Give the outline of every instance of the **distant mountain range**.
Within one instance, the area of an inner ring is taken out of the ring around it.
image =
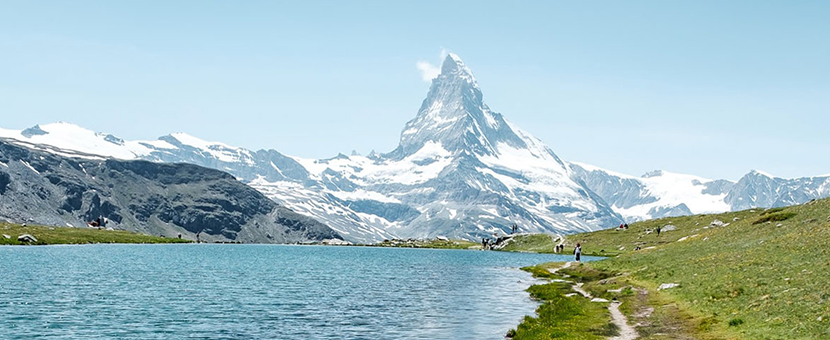
[[[190,164],[166,164],[143,161],[128,161],[83,155],[83,158],[68,157],[53,149],[48,153],[5,141],[0,141],[0,218],[16,222],[78,227],[102,217],[109,220],[108,227],[176,238],[179,234],[194,241],[198,232],[202,241],[273,243],[285,243],[341,239],[339,235],[324,224],[280,206],[257,191],[241,183],[227,173]]]
[[[127,141],[110,134],[96,133],[68,123],[47,124],[20,131],[0,129],[0,136],[13,143],[59,155],[91,158],[100,157],[168,163],[190,163],[228,172],[281,205],[325,223],[345,239],[354,242],[374,242],[389,238],[412,238],[443,236],[474,239],[508,231],[513,223],[526,232],[568,233],[613,227],[623,222],[662,217],[794,204],[830,195],[830,176],[781,179],[754,170],[737,182],[704,179],[694,176],[655,171],[638,178],[583,164],[565,162],[539,140],[510,123],[484,103],[482,92],[472,73],[458,56],[449,53],[415,117],[404,126],[398,148],[386,154],[354,155],[315,160],[286,156],[274,150],[252,151],[215,142],[208,142],[183,133],[175,133],[150,141]]]
[[[742,210],[758,207],[762,208],[779,207],[804,203],[811,200],[830,196],[830,175],[787,179],[774,176],[754,170],[745,175],[737,182],[726,180],[711,180],[689,175],[671,173],[657,170],[638,177],[630,176],[583,164],[571,163],[570,167],[574,175],[600,196],[628,221],[633,221],[674,216]]]

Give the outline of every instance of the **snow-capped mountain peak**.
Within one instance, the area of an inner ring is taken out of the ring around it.
[[[83,154],[102,156],[124,159],[135,159],[142,155],[148,154],[151,150],[139,142],[128,142],[111,134],[95,132],[68,122],[57,122],[48,124],[38,125],[22,130],[10,130],[0,129],[0,137],[9,138],[39,149],[56,147],[66,151],[81,153],[75,155],[83,157]]]
[[[471,70],[470,70],[459,56],[453,53],[448,53],[442,64],[440,77],[457,77],[464,80],[474,87],[478,88],[478,84],[475,79]]]
[[[469,153],[479,155],[498,155],[498,144],[505,144],[514,148],[526,148],[528,143],[515,132],[501,114],[492,111],[484,102],[482,92],[470,70],[456,54],[449,54],[443,62],[441,74],[433,80],[430,89],[415,118],[408,122],[402,132],[399,148],[391,153],[392,157],[401,159],[418,151],[429,141],[439,142],[445,150],[455,153]]]
[[[780,178],[778,177],[773,175],[762,171],[752,169],[748,174],[750,176],[756,176],[772,178]]]

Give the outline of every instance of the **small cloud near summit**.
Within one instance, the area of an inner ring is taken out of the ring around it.
[[[439,67],[428,62],[422,61],[416,62],[416,66],[421,73],[422,81],[429,82],[440,74],[440,69]]]
[[[416,68],[420,71],[421,75],[423,81],[428,82],[435,78],[440,74],[441,70],[440,65],[440,61],[444,59],[449,53],[447,49],[441,48],[439,63],[439,65],[437,65],[427,61],[420,61],[416,62]]]

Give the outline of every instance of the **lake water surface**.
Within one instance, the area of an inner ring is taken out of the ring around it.
[[[0,247],[0,337],[15,339],[44,338],[67,339],[404,339],[503,339],[506,332],[517,325],[524,315],[533,315],[536,305],[524,290],[535,281],[518,267],[552,261],[570,260],[572,256],[452,250],[256,245],[99,245],[77,246]]]

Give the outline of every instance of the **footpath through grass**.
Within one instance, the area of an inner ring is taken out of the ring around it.
[[[49,227],[47,226],[25,226],[0,222],[0,245],[24,245],[28,244],[39,245],[70,244],[111,243],[189,243],[192,241],[174,238],[165,238],[135,233],[127,231],[117,230],[100,230],[96,228]],[[28,234],[34,236],[38,241],[34,243],[26,243],[17,241],[18,235]]]
[[[566,236],[566,253],[577,243],[581,243],[586,254],[620,255],[585,265],[599,271],[618,274],[611,278],[585,284],[585,288],[596,296],[616,298],[623,302],[621,309],[644,339],[830,339],[830,242],[830,198],[796,206],[766,210],[758,209],[735,212],[659,219],[631,224],[628,230],[607,230]],[[678,284],[673,288],[658,290],[661,284]],[[662,229],[659,237],[656,232],[657,227]]]

